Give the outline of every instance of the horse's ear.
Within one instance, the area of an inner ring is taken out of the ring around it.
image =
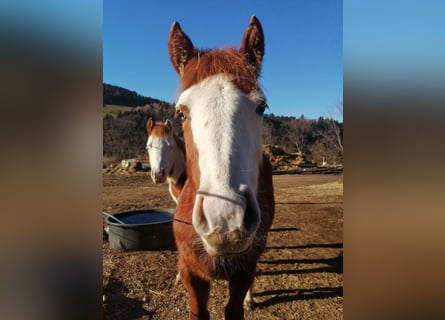
[[[265,46],[264,35],[261,24],[258,19],[254,16],[252,16],[248,27],[244,34],[240,49],[240,53],[241,53],[246,57],[247,61],[254,69],[257,76],[259,75],[261,69],[262,61],[263,57],[265,53]]]
[[[165,124],[165,129],[168,134],[171,132],[172,132],[173,126],[171,121],[170,120],[166,120],[164,126]]]
[[[190,60],[195,54],[195,49],[190,39],[182,30],[179,23],[175,21],[172,26],[170,30],[168,45],[170,59],[173,66],[178,74],[182,76],[184,68]]]
[[[149,136],[150,134],[154,124],[152,118],[149,118],[146,124],[147,132]]]

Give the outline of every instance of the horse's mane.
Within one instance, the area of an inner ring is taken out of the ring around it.
[[[218,74],[223,74],[230,78],[235,85],[242,91],[247,94],[253,91],[258,86],[257,81],[257,75],[255,70],[248,64],[246,59],[239,51],[234,48],[229,48],[227,49],[201,50],[196,52],[194,56],[187,64],[182,75],[182,84],[181,91],[185,90],[193,85],[198,83],[208,77]]]

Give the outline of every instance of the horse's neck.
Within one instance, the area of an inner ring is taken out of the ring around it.
[[[183,185],[185,181],[186,168],[185,167],[185,150],[183,146],[183,142],[178,138],[174,136],[175,140],[174,147],[173,145],[175,157],[174,161],[172,173],[170,174],[168,178],[170,183],[178,184]]]

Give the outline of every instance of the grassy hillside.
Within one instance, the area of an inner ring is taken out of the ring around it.
[[[119,114],[118,113],[130,112],[135,108],[133,107],[117,105],[104,105],[103,110],[103,116],[109,115],[115,117]]]

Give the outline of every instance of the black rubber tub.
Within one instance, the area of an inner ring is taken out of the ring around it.
[[[124,251],[147,250],[171,250],[175,249],[172,225],[174,209],[146,209],[148,210],[132,211],[117,213],[112,215],[124,224],[119,223],[110,217],[106,217],[106,221],[109,226],[108,235],[109,244],[111,248]]]

